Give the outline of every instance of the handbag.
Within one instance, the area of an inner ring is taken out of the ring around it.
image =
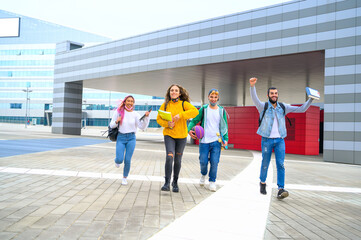
[[[113,140],[113,142],[117,140],[118,132],[119,124],[118,122],[118,126],[115,128],[110,128],[112,127],[108,126],[108,134],[107,138],[109,138],[112,142]]]

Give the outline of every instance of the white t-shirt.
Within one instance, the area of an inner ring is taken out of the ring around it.
[[[147,128],[149,124],[149,116],[144,118],[142,121],[139,121],[140,117],[141,117],[139,113],[134,111],[130,112],[129,112],[125,110],[124,113],[124,117],[121,125],[119,125],[119,132],[124,134],[133,132],[135,133],[137,132],[137,128],[139,128],[143,130]],[[118,126],[115,122],[119,116],[119,114],[117,110],[115,110],[111,121],[109,127],[114,128]]]
[[[269,138],[281,138],[280,134],[279,133],[279,128],[278,121],[275,110],[274,113],[274,120],[271,131]]]
[[[210,143],[218,140],[217,132],[218,133],[220,132],[219,128],[220,122],[220,116],[218,106],[217,109],[211,109],[209,106],[207,109],[207,116],[203,116],[208,118],[205,121],[206,125],[204,130],[205,134],[201,141],[201,143]]]

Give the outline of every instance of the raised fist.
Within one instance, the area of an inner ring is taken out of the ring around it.
[[[257,80],[257,78],[253,77],[251,79],[250,77],[250,81],[249,79],[250,83],[251,87],[252,87],[256,84]]]

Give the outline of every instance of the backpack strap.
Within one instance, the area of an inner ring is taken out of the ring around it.
[[[262,116],[259,120],[259,126],[260,126],[263,119],[266,111],[268,108],[268,102],[265,102],[264,108]]]
[[[284,104],[281,102],[279,102],[279,103],[282,108],[284,112],[284,117],[285,115],[290,125],[291,127],[292,125],[290,119],[286,116],[285,111],[286,111],[285,108]]]

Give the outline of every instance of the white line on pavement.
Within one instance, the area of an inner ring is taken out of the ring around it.
[[[259,181],[256,177],[258,174],[260,161],[261,157],[260,153],[253,152],[254,156],[254,160],[245,169],[226,185],[166,227],[153,236],[151,240],[187,239],[262,239],[265,231],[269,209],[271,194],[263,195],[259,194]],[[270,165],[268,179],[273,179],[273,174],[272,165]]]
[[[0,173],[5,173],[28,174],[40,175],[63,176],[81,177],[90,178],[95,178],[116,179],[122,179],[123,175],[114,173],[106,173],[75,171],[56,170],[42,169],[19,168],[7,167],[0,167]],[[130,180],[141,181],[151,181],[164,182],[164,177],[159,176],[141,175],[131,175],[127,178]],[[199,179],[183,178],[179,178],[178,183],[184,183],[197,184],[199,181]],[[230,181],[227,180],[218,180],[216,185],[224,185]]]

